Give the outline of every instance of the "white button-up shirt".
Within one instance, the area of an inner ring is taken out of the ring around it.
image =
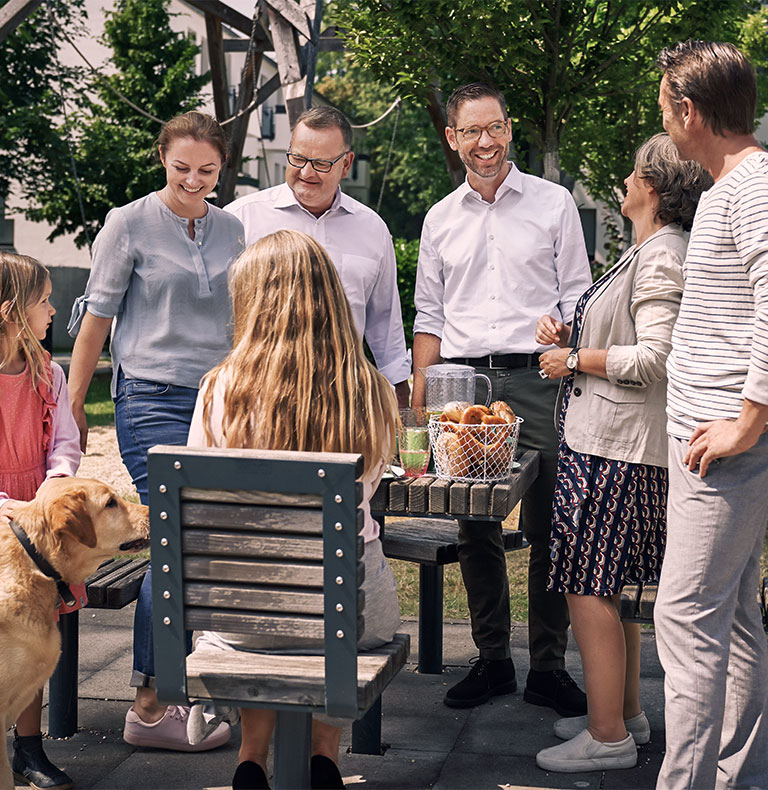
[[[512,163],[511,170],[497,191],[493,203],[488,203],[466,182],[431,208],[426,217],[421,238],[415,294],[416,317],[413,332],[433,334],[441,338],[442,358],[473,357],[505,353],[531,353],[545,349],[535,342],[535,324],[544,313],[570,323],[579,296],[591,285],[591,276],[580,219],[573,198],[564,187],[521,172]]]
[[[318,218],[301,206],[286,183],[242,197],[225,208],[239,219],[245,228],[245,243],[250,244],[269,234],[281,229],[294,229],[311,235],[325,248],[336,268],[350,304],[357,329],[367,341],[380,372],[393,384],[408,380],[411,364],[405,342],[397,281],[396,261],[392,240],[386,224],[374,211],[339,190],[331,207]]]

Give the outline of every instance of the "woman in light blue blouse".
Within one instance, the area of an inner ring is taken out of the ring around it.
[[[226,137],[220,125],[208,115],[190,111],[165,123],[156,144],[166,173],[165,187],[125,206],[111,210],[93,245],[91,273],[85,293],[75,304],[69,333],[76,336],[69,377],[73,413],[80,429],[82,450],[86,450],[87,432],[84,401],[99,355],[114,322],[111,350],[113,368],[112,391],[120,452],[143,503],[147,503],[147,450],[155,444],[185,445],[201,377],[224,358],[230,349],[231,307],[227,287],[228,268],[243,249],[243,227],[234,216],[204,201],[215,187],[228,151]],[[136,703],[127,713],[124,740],[136,745],[192,751],[213,748],[229,739],[229,729],[225,724],[200,744],[190,746],[186,734],[187,709],[159,704],[153,686],[154,669],[150,572],[146,575],[137,604],[134,628],[134,669],[131,685],[137,687]]]

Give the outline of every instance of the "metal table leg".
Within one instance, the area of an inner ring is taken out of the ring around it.
[[[78,685],[79,647],[78,642],[79,610],[60,616],[58,625],[62,641],[62,652],[57,666],[49,682],[49,722],[48,731],[51,737],[59,738],[72,736],[77,731],[78,708]]]
[[[443,565],[420,565],[419,639],[419,672],[426,674],[441,674],[442,670],[443,624]]]

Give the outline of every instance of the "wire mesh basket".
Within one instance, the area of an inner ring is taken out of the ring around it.
[[[437,478],[466,482],[499,482],[511,478],[522,418],[516,417],[515,422],[503,425],[468,425],[452,422],[444,422],[433,416],[429,423],[430,440]]]

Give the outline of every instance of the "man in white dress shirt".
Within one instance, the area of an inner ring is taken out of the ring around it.
[[[563,717],[586,714],[586,697],[563,668],[569,620],[564,596],[546,591],[549,566],[549,540],[558,443],[554,425],[554,410],[558,384],[538,376],[539,347],[534,339],[538,316],[548,313],[570,323],[578,297],[591,285],[591,276],[578,212],[570,193],[563,187],[520,172],[508,159],[511,130],[503,95],[493,87],[476,83],[456,89],[448,100],[446,138],[467,167],[467,181],[428,211],[422,232],[415,296],[417,315],[414,327],[414,371],[443,360],[470,365],[491,378],[494,400],[505,400],[524,421],[519,447],[541,451],[541,471],[522,502],[521,525],[531,546],[529,570],[529,632],[530,666],[524,697],[526,701],[555,708]],[[509,648],[510,614],[505,555],[499,522],[460,521],[459,556],[479,658],[465,679],[447,691],[444,702],[451,707],[470,707],[517,689],[517,682]],[[425,380],[417,371],[414,379],[413,406],[425,404]],[[478,393],[477,402],[483,402],[485,391]]]
[[[246,245],[280,229],[295,229],[311,235],[326,249],[338,272],[352,311],[357,328],[368,344],[379,370],[395,387],[400,405],[407,406],[410,394],[409,388],[410,362],[405,343],[397,282],[396,260],[391,236],[383,220],[372,210],[342,192],[339,185],[351,168],[354,158],[352,150],[352,130],[348,120],[339,110],[329,107],[315,107],[304,112],[299,118],[293,131],[287,158],[286,183],[248,195],[226,206],[244,225]]]

